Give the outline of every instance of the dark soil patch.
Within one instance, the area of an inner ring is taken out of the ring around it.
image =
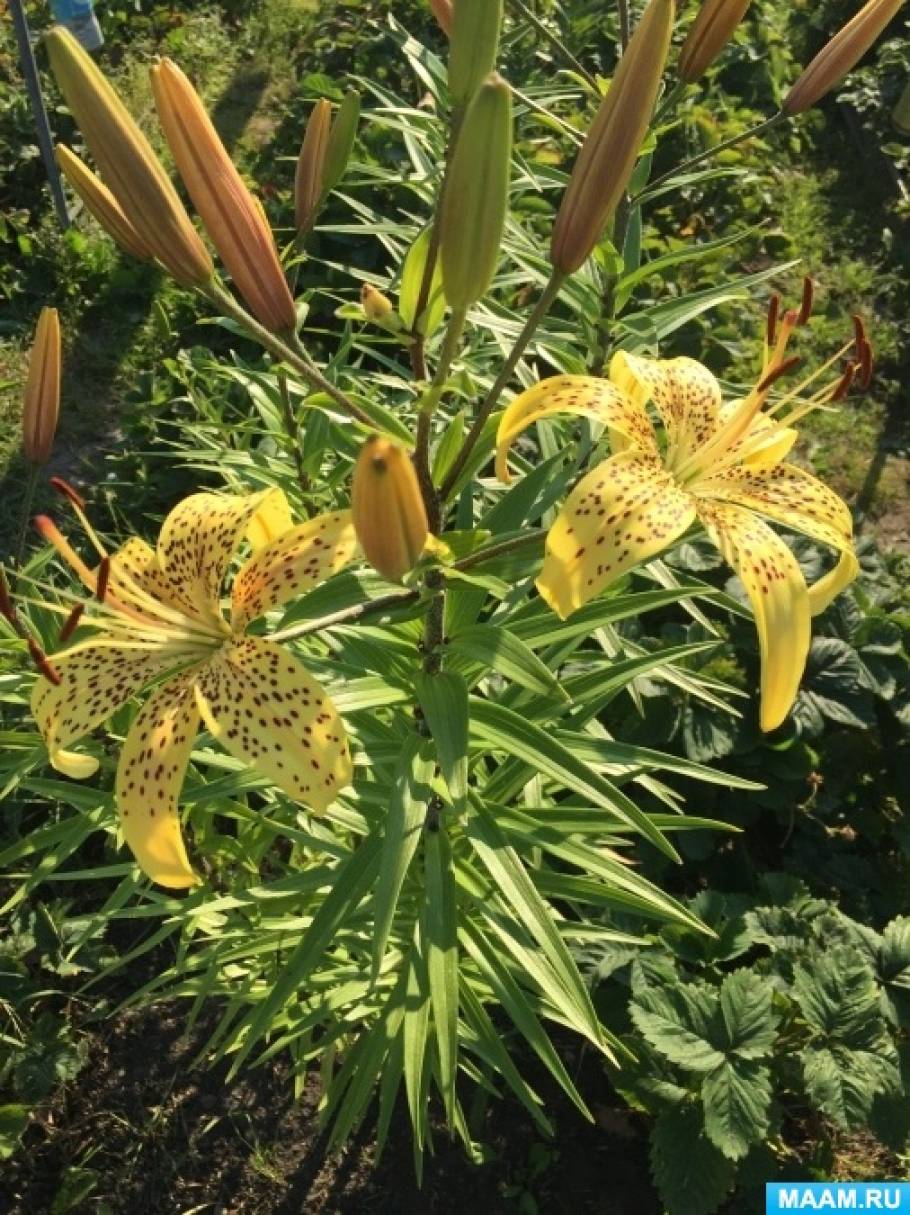
[[[425,1162],[423,1188],[416,1185],[407,1113],[401,1107],[380,1160],[368,1126],[340,1153],[329,1158],[318,1125],[319,1082],[311,1075],[300,1101],[294,1101],[290,1067],[279,1059],[226,1085],[224,1065],[205,1070],[191,1066],[214,1023],[213,1016],[189,1040],[184,1034],[186,1007],[172,1005],[126,1013],[108,1022],[93,1040],[89,1061],[77,1084],[61,1092],[31,1127],[0,1185],[2,1215],[42,1215],[59,1211],[128,1212],[132,1215],[201,1212],[236,1215],[319,1215],[374,1212],[400,1215],[547,1211],[551,1213],[609,1212],[613,1215],[655,1215],[660,1210],[648,1179],[645,1128],[613,1105],[603,1071],[592,1057],[565,1061],[581,1074],[582,1089],[598,1116],[598,1125],[588,1125],[568,1102],[539,1085],[557,1132],[552,1142],[542,1141],[522,1108],[505,1099],[480,1114],[473,1132],[482,1140],[488,1164],[471,1164],[461,1144],[440,1132]],[[89,1192],[74,1205],[60,1205],[60,1196],[80,1179]]]

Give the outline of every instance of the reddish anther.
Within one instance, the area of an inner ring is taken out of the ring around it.
[[[798,356],[792,356],[771,369],[758,385],[757,391],[760,393],[766,392],[776,381],[791,371],[803,360]]]
[[[62,682],[62,678],[52,665],[46,654],[33,639],[28,639],[28,648],[33,661],[41,674],[51,683],[58,687]]]
[[[781,299],[780,294],[773,294],[769,302],[767,319],[766,338],[768,346],[773,346],[776,340],[778,319],[780,311]]]
[[[812,314],[814,299],[814,281],[807,275],[803,281],[803,291],[801,305],[797,322],[801,326],[806,325]]]
[[[842,400],[847,396],[854,381],[859,365],[856,361],[851,360],[846,366],[841,379],[831,399],[834,403]]]
[[[5,576],[0,570],[0,613],[12,624],[16,624],[16,614]]]
[[[101,559],[97,573],[95,591],[95,598],[100,603],[104,602],[106,595],[109,581],[111,564],[110,557],[106,556]]]
[[[860,387],[864,390],[868,388],[871,381],[874,370],[874,358],[871,345],[867,340],[863,339],[858,350],[859,357],[860,373],[859,381]]]
[[[78,626],[85,609],[85,604],[79,603],[74,608],[65,622],[60,631],[58,642],[59,646],[65,644],[73,634]]]
[[[854,341],[857,348],[857,353],[859,353],[863,344],[867,339],[866,329],[862,317],[858,314],[853,314],[852,320],[854,331]]]
[[[85,509],[85,501],[71,485],[63,478],[56,476],[49,477],[49,483],[54,490],[81,510]]]

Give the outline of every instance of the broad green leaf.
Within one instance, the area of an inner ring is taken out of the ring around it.
[[[900,1079],[898,1070],[894,1063],[878,1055],[865,1051],[857,1051],[838,1046],[826,1047],[819,1044],[807,1047],[802,1053],[803,1075],[807,1097],[820,1112],[844,1129],[859,1129],[866,1124],[872,1104],[876,1097],[889,1091],[899,1091]]]
[[[468,752],[469,706],[467,686],[462,676],[451,672],[440,672],[432,675],[420,673],[415,677],[415,691],[435,745],[441,771],[455,803],[460,806],[467,796],[468,782]]]
[[[689,1071],[707,1073],[721,1066],[725,1062],[724,1054],[708,1040],[704,1012],[699,1003],[700,997],[692,991],[691,985],[680,985],[672,989],[650,986],[638,991],[628,1008],[633,1022],[649,1044],[673,1063]]]
[[[678,854],[663,834],[643,812],[620,790],[581,761],[556,738],[532,721],[493,702],[471,698],[471,729],[487,746],[504,751],[530,765],[533,771],[542,773],[616,816],[636,829],[666,856],[675,861],[679,860]]]
[[[827,1041],[840,1043],[852,1050],[874,1050],[881,1046],[884,1028],[879,1005],[879,990],[871,967],[864,957],[854,949],[841,947],[833,950],[815,951],[794,966],[793,995],[810,1026]]]
[[[771,1053],[776,1037],[776,1017],[772,1009],[772,986],[754,970],[743,968],[725,976],[720,988],[720,1008],[731,1052],[744,1059],[759,1059]]]
[[[9,1159],[17,1149],[21,1136],[28,1124],[30,1112],[30,1107],[22,1104],[5,1104],[0,1106],[0,1160]]]
[[[704,1107],[705,1127],[708,1137],[730,1160],[741,1160],[756,1143],[762,1142],[768,1131],[772,1090],[768,1068],[754,1061],[745,1059],[725,1062],[705,1077],[701,1090]]]
[[[665,1209],[673,1215],[713,1215],[722,1204],[733,1184],[735,1177],[734,1165],[709,1141],[705,1132],[700,1109],[692,1105],[681,1105],[660,1113],[652,1130],[650,1158],[652,1175]]]
[[[440,1084],[448,1118],[453,1119],[455,1106],[455,1086],[458,1056],[458,1021],[459,987],[456,898],[450,846],[444,831],[437,825],[436,830],[428,829],[425,839],[426,919],[426,952],[429,986],[439,1061]]]
[[[491,624],[481,624],[466,628],[451,638],[448,651],[455,658],[462,657],[493,669],[508,679],[533,692],[568,699],[556,676],[525,642],[504,627]]]
[[[380,869],[373,900],[374,926],[372,960],[372,978],[375,983],[379,974],[404,879],[420,839],[425,822],[431,793],[430,786],[435,766],[431,742],[412,733],[405,743],[396,769],[384,827]]]
[[[419,319],[416,314],[430,245],[431,234],[429,228],[425,228],[416,239],[404,261],[399,296],[399,313],[406,329],[410,331],[417,331],[428,337],[432,335],[441,323],[445,313],[446,304],[442,289],[441,261],[437,258],[432,277],[427,307]]]

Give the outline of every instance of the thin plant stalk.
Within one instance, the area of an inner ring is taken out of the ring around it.
[[[631,36],[631,25],[628,0],[617,0],[617,6],[619,19],[620,41],[621,48],[624,53],[628,46]]]
[[[39,465],[31,464],[25,489],[15,551],[15,567],[17,571],[21,570],[24,560],[27,535],[40,473]]]
[[[290,394],[287,376],[283,373],[278,374],[279,394],[282,406],[283,418],[297,473],[297,479],[304,499],[309,491],[310,478],[306,471],[303,453],[300,443],[299,427],[295,416]]]
[[[429,457],[432,418],[441,400],[449,373],[463,333],[466,321],[466,309],[461,309],[454,312],[447,327],[433,381],[420,406],[418,417],[415,457],[415,465],[428,516],[431,531],[436,532],[440,525],[440,501],[432,480]]]
[[[509,0],[511,7],[518,11],[551,46],[570,69],[581,77],[596,95],[600,92],[595,78],[573,54],[557,34],[543,21],[521,0]]]
[[[763,134],[790,117],[781,111],[771,117],[741,133],[717,144],[672,169],[651,182],[632,200],[634,204],[646,195],[678,175],[683,174],[723,152],[747,140]]]
[[[612,331],[616,316],[617,289],[622,270],[610,271],[604,275],[600,314],[597,325],[597,335],[588,369],[592,375],[601,376],[605,368],[612,340]],[[628,195],[624,195],[615,214],[612,240],[620,260],[624,263],[624,251],[632,209]]]

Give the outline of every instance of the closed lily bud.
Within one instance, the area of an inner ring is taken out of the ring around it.
[[[627,188],[650,121],[668,52],[675,13],[674,0],[651,0],[631,38],[577,158],[555,222],[551,243],[551,259],[555,268],[565,274],[577,271],[594,249]]]
[[[678,72],[683,83],[692,83],[699,79],[715,60],[727,44],[749,8],[752,0],[704,0],[687,36],[680,53]]]
[[[440,222],[440,246],[444,294],[451,307],[458,310],[467,308],[485,294],[495,274],[507,214],[512,142],[512,101],[510,88],[498,74],[493,72],[479,88],[468,106],[457,140],[445,187]]]
[[[359,123],[361,103],[359,93],[352,90],[346,94],[331,125],[325,155],[323,174],[323,198],[338,184],[345,172],[352,153]]]
[[[295,176],[295,220],[298,233],[306,234],[312,227],[325,191],[325,181],[326,161],[331,130],[331,103],[326,99],[320,99],[315,105],[310,115],[298,159]]]
[[[247,188],[216,131],[194,87],[184,73],[167,58],[151,69],[152,88],[160,121],[181,176],[216,250],[233,278],[235,286],[257,319],[272,332],[294,331],[297,323],[295,305],[281,266],[274,238],[261,206]]]
[[[354,470],[352,493],[352,508],[355,531],[367,560],[382,576],[391,581],[399,581],[415,566],[423,551],[429,535],[428,521],[416,474],[409,456],[402,448],[375,434],[364,445]]]
[[[76,122],[115,200],[141,239],[177,281],[186,286],[202,286],[210,282],[215,271],[210,256],[157,156],[109,83],[86,52],[66,29],[56,25],[44,36],[53,72]]]
[[[27,459],[35,465],[45,465],[50,458],[59,415],[61,368],[61,339],[57,309],[45,307],[40,315],[31,352],[25,389],[22,420],[23,430],[23,450]]]
[[[453,5],[453,0],[429,0],[430,8],[437,23],[440,27],[447,37],[451,38],[453,27],[454,18]]]
[[[803,71],[783,102],[782,111],[789,116],[801,114],[812,107],[837,85],[856,65],[901,8],[904,0],[869,0],[862,9],[834,35]]]
[[[378,324],[384,324],[394,313],[394,307],[390,299],[375,287],[368,283],[363,283],[361,290],[361,305],[368,321]]]
[[[458,0],[453,7],[453,13],[448,72],[449,95],[456,106],[464,105],[495,68],[503,16],[503,0]]]
[[[57,144],[55,151],[55,156],[60,169],[69,184],[93,217],[124,251],[140,260],[154,260],[154,253],[135,229],[112,193],[96,174],[91,171],[79,157],[63,144]]]

